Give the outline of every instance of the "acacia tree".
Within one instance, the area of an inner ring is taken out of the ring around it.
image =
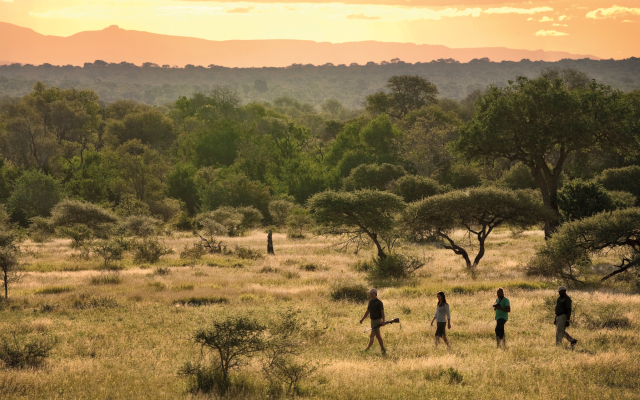
[[[412,234],[418,237],[430,237],[437,236],[445,241],[444,247],[463,257],[469,271],[474,272],[485,253],[485,243],[489,235],[496,227],[507,224],[514,226],[527,227],[542,221],[551,214],[534,195],[531,191],[520,190],[516,191],[494,188],[478,188],[467,191],[459,190],[426,198],[418,202],[410,204],[404,212],[403,220],[405,225]],[[454,239],[452,233],[458,229],[464,229],[477,238],[479,249],[477,254],[472,262],[468,252],[461,244]]]
[[[633,122],[634,111],[630,99],[622,92],[592,81],[588,86],[572,88],[559,78],[549,79],[542,77],[535,79],[519,77],[505,88],[491,87],[475,102],[475,113],[473,119],[460,130],[460,137],[453,147],[469,159],[482,159],[489,162],[504,159],[521,162],[528,167],[540,190],[544,204],[557,214],[558,206],[556,198],[559,178],[566,160],[571,154],[593,150],[609,152],[633,148],[638,144],[635,132],[638,128]],[[546,221],[545,234],[549,238],[557,226],[557,218],[551,218]]]
[[[384,250],[390,251],[397,237],[396,232],[396,216],[407,206],[400,197],[391,193],[374,190],[362,190],[351,192],[337,192],[329,190],[315,195],[308,202],[308,207],[314,220],[320,227],[320,231],[325,234],[347,235],[349,239],[344,243],[347,245],[355,241],[359,244],[363,236],[368,237],[376,247],[378,256],[382,261],[388,257]]]
[[[581,281],[581,277],[589,273],[593,256],[608,254],[612,250],[617,250],[614,254],[618,255],[620,261],[619,265],[614,265],[612,271],[600,278],[604,281],[616,275],[640,266],[640,208],[631,208],[605,212],[593,216],[563,224],[550,240],[546,241],[545,245],[530,262],[527,269],[528,274],[560,278],[564,280]]]

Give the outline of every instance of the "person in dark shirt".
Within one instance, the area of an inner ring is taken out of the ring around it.
[[[572,308],[572,300],[566,293],[566,287],[562,286],[558,288],[559,297],[556,302],[555,311],[555,318],[554,323],[556,326],[556,346],[562,345],[562,341],[565,337],[570,343],[572,348],[574,347],[578,340],[573,338],[566,332],[566,328],[570,326],[570,319]]]
[[[380,327],[385,325],[385,318],[384,309],[382,301],[377,298],[377,290],[372,288],[369,292],[370,300],[366,311],[360,321],[360,325],[368,315],[370,316],[371,322],[371,328],[372,328],[369,341],[365,351],[370,349],[374,342],[374,336],[378,341],[380,345],[382,353],[386,353],[386,350],[384,346],[380,331]]]

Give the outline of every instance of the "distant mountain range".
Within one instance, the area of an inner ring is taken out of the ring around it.
[[[124,61],[140,65],[148,61],[159,65],[184,66],[189,64],[207,66],[212,64],[229,67],[282,67],[294,64],[344,64],[388,61],[396,58],[409,63],[424,62],[440,59],[453,59],[463,63],[473,59],[488,58],[492,61],[519,61],[523,59],[534,61],[557,61],[563,59],[600,59],[594,56],[542,50],[532,51],[497,47],[477,48],[451,48],[439,45],[418,45],[410,43],[397,43],[370,41],[340,43],[318,42],[303,40],[238,40],[216,41],[187,37],[172,36],[122,29],[114,25],[99,31],[85,31],[66,37],[42,35],[30,29],[7,23],[0,22],[0,60],[0,64],[15,63],[40,65],[46,63],[57,65],[79,65],[96,60],[119,63]]]

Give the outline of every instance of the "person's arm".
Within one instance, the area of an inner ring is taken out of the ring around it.
[[[568,299],[567,310],[567,318],[565,326],[568,327],[570,324],[570,319],[572,311],[572,303],[571,299]]]
[[[447,303],[446,308],[447,319],[448,325],[448,329],[451,329],[451,318],[449,309],[449,305]]]
[[[500,303],[498,303],[498,306],[494,307],[498,310],[503,311],[509,313],[511,311],[510,306],[510,302],[507,306],[503,307],[500,306]]]
[[[382,318],[382,322],[380,326],[384,326],[385,324],[385,315],[384,308],[382,308],[381,311]]]
[[[369,311],[368,308],[359,322],[361,325],[363,321],[369,314]]]

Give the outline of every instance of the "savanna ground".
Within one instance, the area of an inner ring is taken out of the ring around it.
[[[500,230],[488,239],[488,251],[474,280],[465,272],[463,260],[448,250],[429,245],[403,244],[397,251],[425,258],[427,263],[411,279],[376,283],[388,318],[399,317],[402,323],[382,328],[388,355],[382,355],[377,344],[367,354],[363,350],[369,337],[358,322],[367,306],[363,303],[330,300],[331,288],[342,282],[374,285],[352,266],[371,257],[373,251],[339,252],[332,246],[339,239],[319,237],[295,240],[274,233],[275,255],[256,260],[242,260],[232,256],[208,255],[197,261],[181,260],[178,255],[185,245],[198,241],[190,233],[160,239],[176,251],[154,265],[139,265],[126,258],[117,284],[99,284],[99,262],[74,260],[68,241],[58,240],[41,244],[24,242],[29,274],[10,289],[10,302],[0,309],[0,334],[56,336],[59,341],[43,368],[22,370],[0,369],[0,398],[5,399],[145,399],[204,398],[211,395],[188,393],[187,380],[177,374],[184,362],[199,358],[201,349],[190,340],[194,331],[225,315],[247,314],[264,321],[290,308],[299,310],[311,335],[305,356],[322,367],[302,384],[304,397],[328,399],[378,398],[383,399],[640,399],[640,297],[631,283],[619,280],[603,286],[568,287],[574,302],[574,323],[568,331],[580,341],[574,351],[554,346],[553,308],[558,284],[525,277],[522,266],[543,241],[542,231],[529,231],[515,237],[507,230]],[[448,334],[453,350],[433,346],[434,327],[429,326],[435,307],[435,293],[444,290],[452,312],[452,328]],[[244,388],[234,396],[241,398],[268,398],[267,385],[257,361],[233,375],[236,384]],[[493,304],[497,287],[502,286],[513,310],[506,326],[507,350],[495,350]],[[238,244],[266,253],[266,233],[257,230],[247,237],[222,239],[228,247]],[[228,303],[196,306],[179,303],[193,297],[224,297]],[[314,268],[300,268],[311,263]]]

